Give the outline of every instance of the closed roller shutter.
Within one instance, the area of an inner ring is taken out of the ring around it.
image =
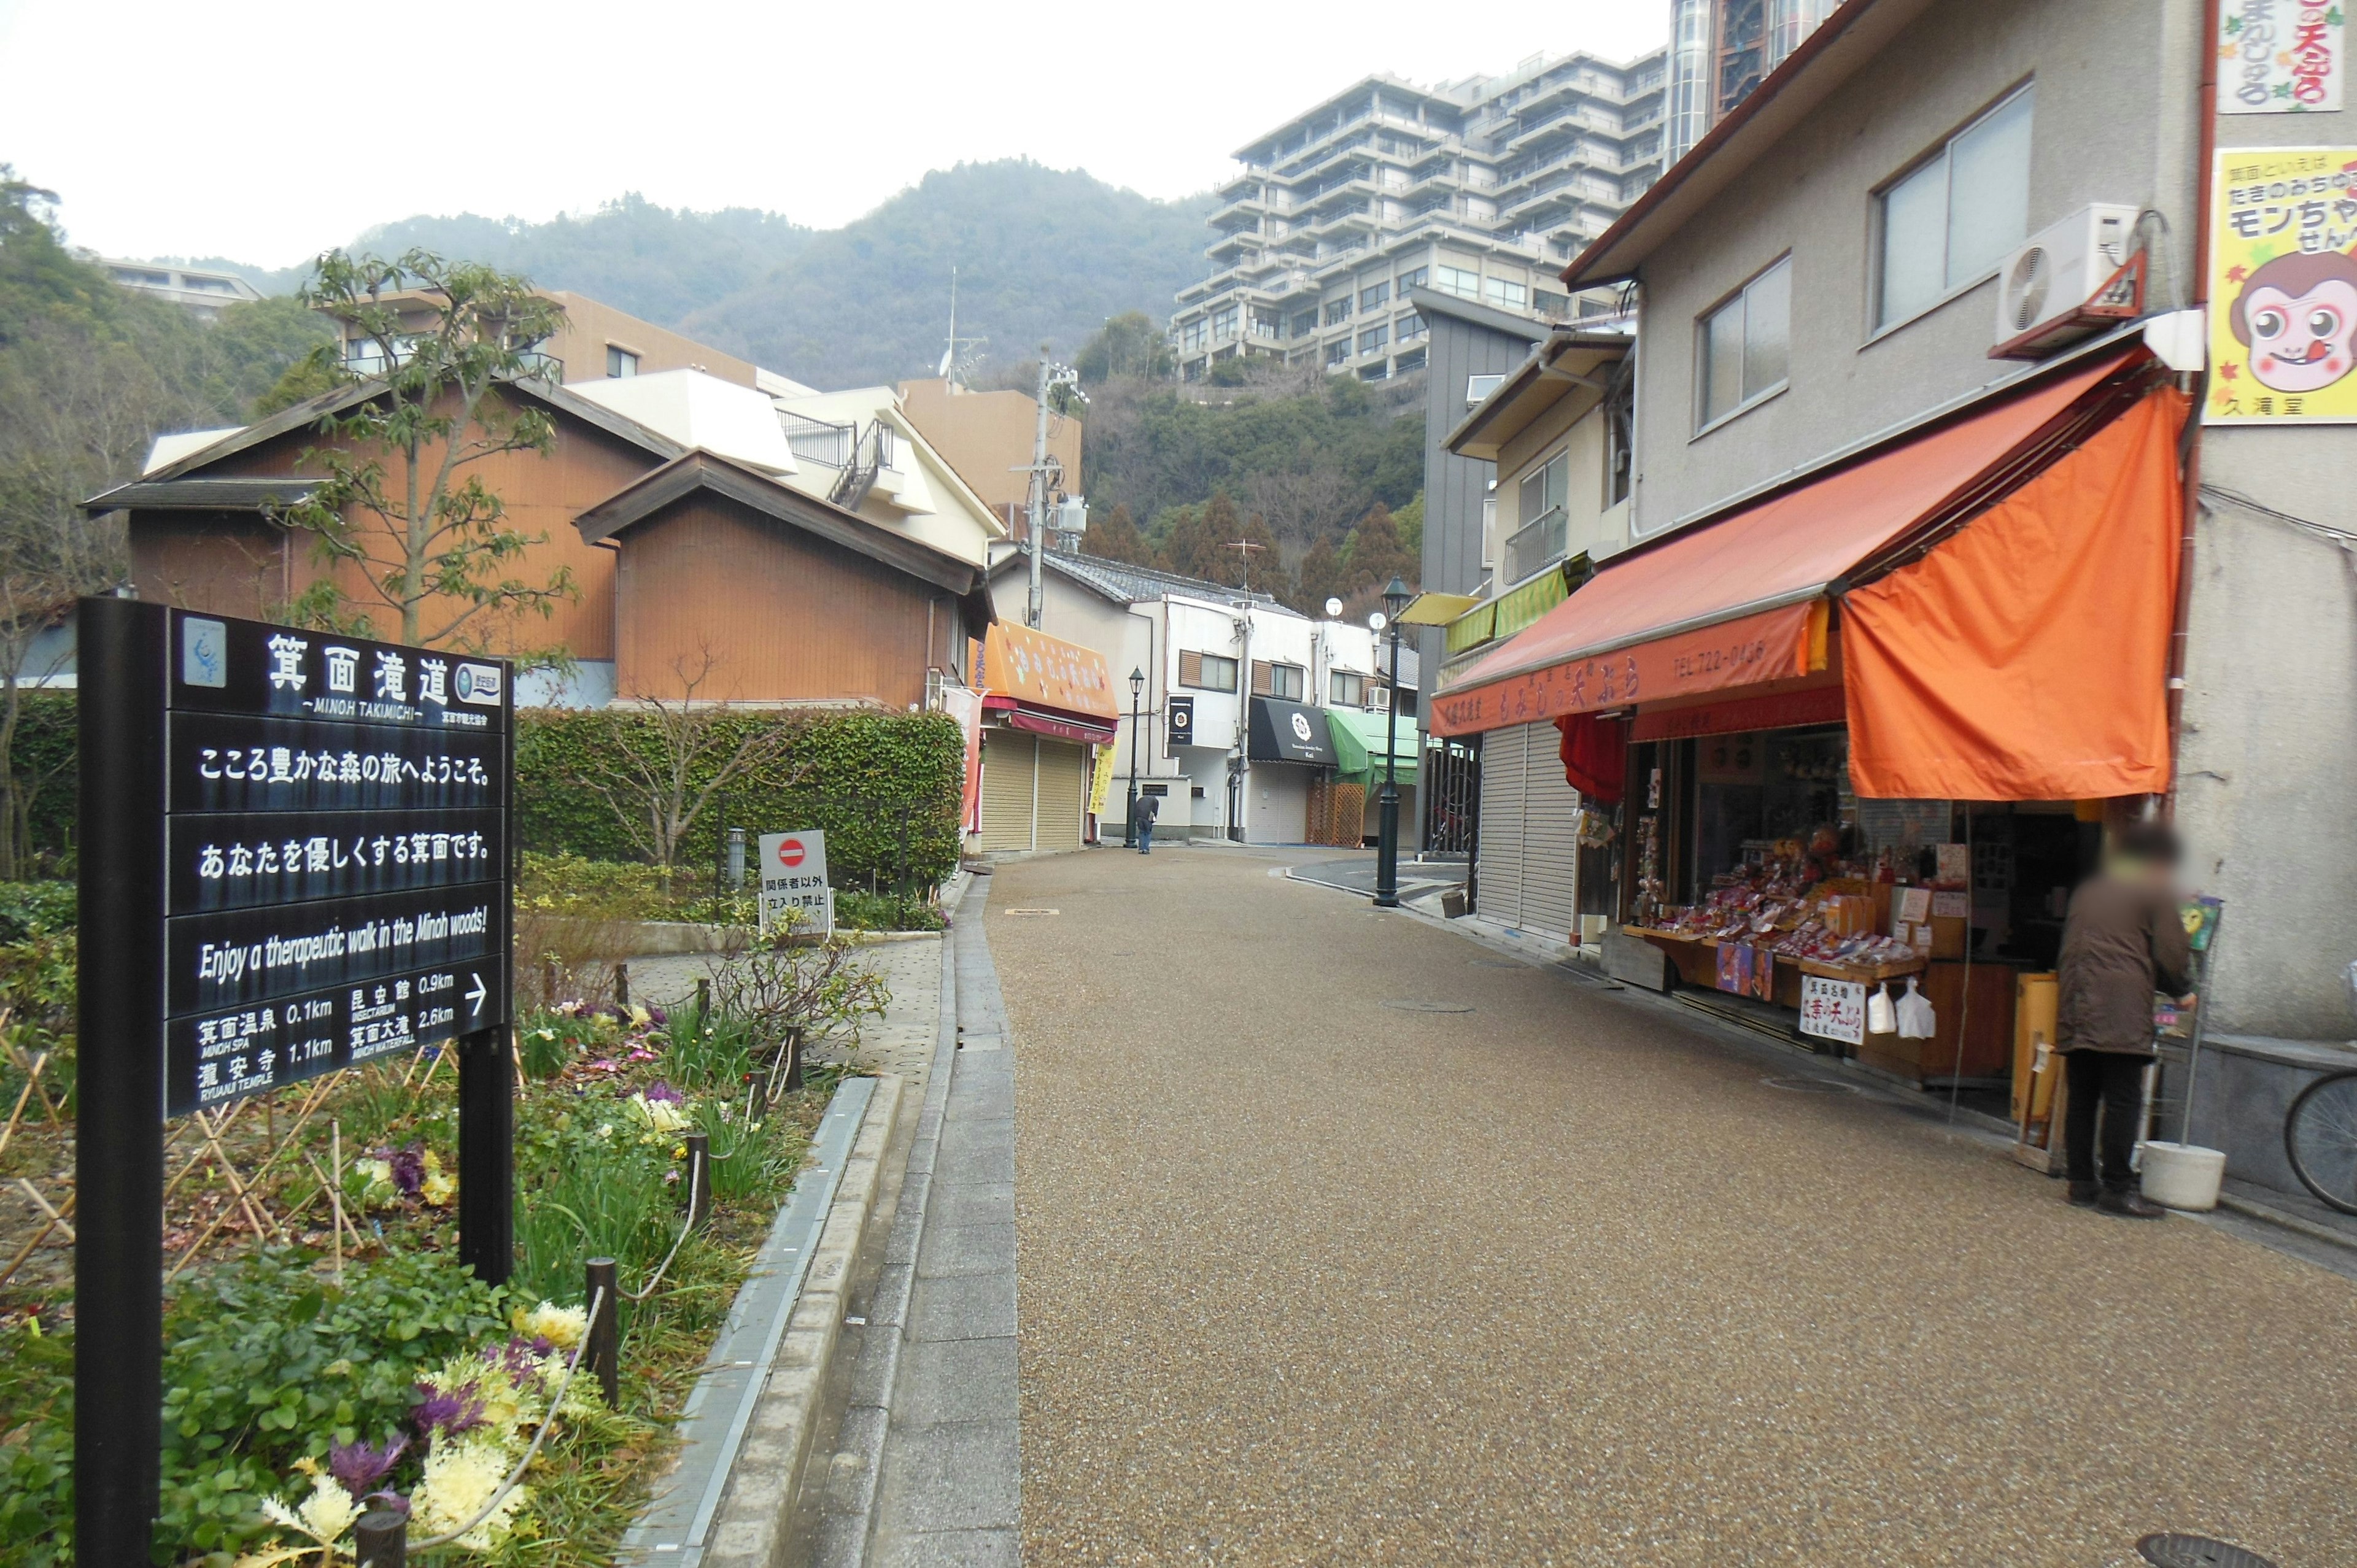
[[[1523,929],[1567,940],[1577,922],[1578,794],[1566,781],[1559,757],[1560,734],[1551,723],[1542,723],[1490,732],[1483,740],[1479,841],[1480,912],[1487,918]]]
[[[1511,926],[1521,924],[1524,730],[1521,727],[1491,732],[1483,736],[1477,855],[1479,914]]]
[[[1579,794],[1566,780],[1560,756],[1561,734],[1552,723],[1531,725],[1526,740],[1526,774],[1523,823],[1523,929],[1570,940],[1577,926],[1578,855],[1577,821],[1580,801]]]
[[[1037,770],[1038,784],[1037,832],[1034,847],[1040,850],[1075,850],[1082,846],[1089,780],[1085,747],[1042,737],[1039,745]]]
[[[1039,736],[1017,731],[994,728],[985,731],[980,846],[985,850],[1029,850],[1033,845],[1033,809]]]

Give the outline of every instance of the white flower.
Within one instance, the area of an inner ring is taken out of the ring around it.
[[[332,1547],[351,1527],[361,1511],[342,1485],[328,1475],[316,1476],[312,1495],[297,1508],[291,1509],[276,1498],[264,1499],[263,1512],[275,1523],[308,1536],[323,1547]]]
[[[467,1522],[485,1508],[512,1468],[513,1461],[498,1441],[471,1434],[460,1439],[437,1443],[426,1458],[423,1481],[412,1498],[412,1533],[421,1536],[442,1534]],[[515,1515],[528,1502],[528,1488],[520,1486],[507,1493],[481,1521],[458,1539],[457,1544],[474,1551],[488,1551],[512,1528]]]
[[[691,1123],[681,1103],[666,1100],[648,1101],[642,1092],[633,1094],[628,1103],[630,1110],[651,1132],[658,1133],[677,1133],[689,1127]]]

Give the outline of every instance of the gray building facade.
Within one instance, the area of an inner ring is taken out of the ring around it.
[[[2021,240],[2097,203],[2134,211],[2149,267],[2145,309],[2157,314],[2194,303],[2201,136],[2200,81],[2210,45],[2199,0],[1853,0],[1835,12],[1711,137],[1565,273],[1574,288],[1634,278],[1641,286],[1632,533],[1641,546],[2028,371],[2019,361],[1992,359],[2001,261]],[[2357,760],[2357,589],[2344,540],[2357,533],[2357,436],[2349,425],[2210,426],[2197,431],[2202,499],[2195,523],[2175,811],[2190,850],[2188,879],[2227,903],[2208,1027],[2233,1036],[2344,1040],[2352,1029],[2341,974],[2357,950],[2345,890],[2357,884],[2357,832],[2344,804]],[[1922,169],[1988,157],[1999,142],[2020,172],[1968,231],[1950,217],[1949,272],[1893,309],[1891,204]],[[2220,146],[2349,146],[2357,113],[2222,115],[2214,130]],[[1742,360],[1714,360],[1715,328],[1738,304],[1781,337],[1770,374],[1727,381]]]

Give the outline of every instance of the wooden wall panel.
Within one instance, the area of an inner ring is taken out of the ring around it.
[[[183,608],[246,618],[264,618],[271,607],[286,598],[283,533],[249,513],[160,512],[145,515],[144,523],[129,532],[133,580],[139,598]]]
[[[620,695],[677,696],[682,683],[676,665],[696,670],[707,647],[717,662],[698,697],[738,701],[873,701],[896,711],[923,702],[927,664],[943,662],[957,610],[954,598],[931,585],[714,495],[696,495],[636,526],[624,536],[617,580],[618,690]]]
[[[570,569],[579,596],[556,604],[551,617],[518,616],[482,628],[492,651],[509,654],[562,647],[577,659],[615,659],[614,553],[581,542],[574,518],[659,465],[658,456],[589,425],[559,415],[556,445],[546,456],[528,452],[500,454],[470,467],[504,502],[512,526],[522,532],[546,536],[499,574],[538,586],[562,567]],[[305,471],[299,455],[320,439],[307,429],[287,434],[201,470],[204,478],[289,474]],[[348,563],[336,568],[347,596],[371,617],[381,636],[397,636],[398,618]],[[319,573],[307,540],[296,542],[292,585],[298,590]],[[142,513],[133,519],[135,554],[138,536],[163,525],[167,513]],[[387,459],[386,486],[396,495],[403,479],[398,456]],[[429,634],[450,617],[428,607],[424,628]]]

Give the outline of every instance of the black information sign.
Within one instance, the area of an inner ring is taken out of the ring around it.
[[[167,921],[164,946],[166,1113],[182,1115],[398,1050],[415,1048],[508,1023],[508,748],[511,713],[509,670],[502,662],[174,610],[167,638]]]
[[[89,1563],[145,1562],[159,1483],[163,1122],[373,1059],[404,1060],[425,1046],[458,1041],[460,1256],[489,1282],[504,1282],[511,1267],[511,850],[512,674],[504,662],[112,599],[83,600],[79,620],[81,1047],[78,1149],[77,1549]]]

